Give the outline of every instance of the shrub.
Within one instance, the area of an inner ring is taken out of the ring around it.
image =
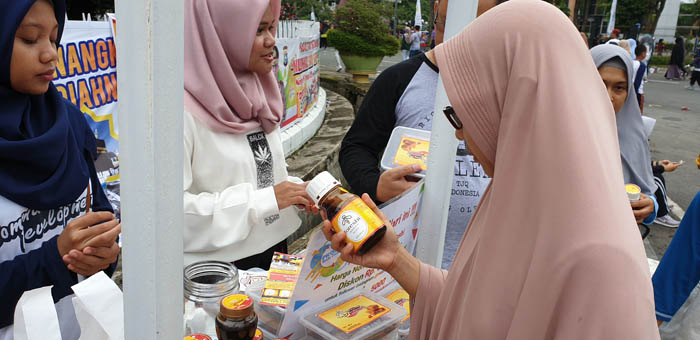
[[[670,56],[665,56],[653,55],[649,62],[649,65],[660,66],[664,67],[669,65],[670,61]],[[686,59],[685,57],[684,65],[686,65],[693,61],[693,55],[687,54],[686,55]]]
[[[341,54],[372,57],[379,57],[395,55],[400,50],[400,44],[397,39],[387,35],[379,37],[379,40],[373,41],[369,41],[352,34],[336,29],[327,31],[327,37],[329,44],[338,50]]]
[[[351,0],[342,7],[337,9],[335,19],[335,29],[328,32],[328,43],[335,48],[341,53],[351,55],[373,57],[394,55],[399,52],[400,46],[399,40],[390,35],[388,26],[384,24],[378,8],[375,4],[366,0]]]

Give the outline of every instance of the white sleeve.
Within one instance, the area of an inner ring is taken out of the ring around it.
[[[184,252],[204,252],[217,250],[245,240],[253,227],[264,222],[264,218],[279,213],[273,187],[258,189],[251,183],[244,183],[228,187],[220,192],[204,192],[194,193],[190,192],[192,184],[192,167],[193,133],[190,126],[185,123],[184,144]]]

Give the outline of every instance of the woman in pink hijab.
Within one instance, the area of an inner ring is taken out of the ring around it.
[[[279,130],[279,126],[283,113],[282,100],[272,69],[275,35],[280,9],[280,0],[185,0],[185,25],[184,84],[185,88],[184,139],[184,201],[185,225],[184,238],[185,264],[203,260],[234,261],[239,268],[246,269],[253,267],[268,268],[274,251],[286,252],[286,238],[301,225],[294,205],[309,206],[311,201],[305,192],[305,184],[298,179],[288,177]]]
[[[344,243],[344,233],[332,234],[327,221],[323,231],[346,261],[388,271],[412,296],[411,339],[538,339],[658,339],[649,271],[640,235],[625,192],[615,122],[615,116],[590,55],[577,30],[563,13],[551,4],[537,0],[512,0],[498,6],[482,15],[455,37],[436,47],[434,54],[452,107],[445,110],[456,129],[456,136],[465,141],[492,180],[470,222],[449,273],[420,262],[405,251],[390,228],[380,243],[363,256],[351,255],[351,246]],[[367,195],[362,198],[374,207]]]

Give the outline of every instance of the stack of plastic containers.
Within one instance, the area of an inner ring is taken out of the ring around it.
[[[262,293],[262,289],[250,289],[245,293],[252,298],[254,302],[254,307],[258,317],[258,327],[263,333],[263,338],[266,340],[274,340],[280,338],[279,332],[287,309],[279,306],[273,306],[260,304]]]

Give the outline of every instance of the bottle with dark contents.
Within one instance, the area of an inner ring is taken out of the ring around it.
[[[386,232],[386,227],[383,222],[364,202],[361,198],[342,188],[339,182],[329,173],[324,171],[308,183],[306,191],[320,209],[324,211],[336,232],[342,231],[346,233],[346,242],[353,245],[353,251],[360,255],[364,254],[380,241]]]
[[[220,307],[220,311],[216,319],[216,332],[219,340],[253,340],[256,334],[258,318],[254,310],[253,300],[248,296],[240,294],[230,295],[221,300]]]

